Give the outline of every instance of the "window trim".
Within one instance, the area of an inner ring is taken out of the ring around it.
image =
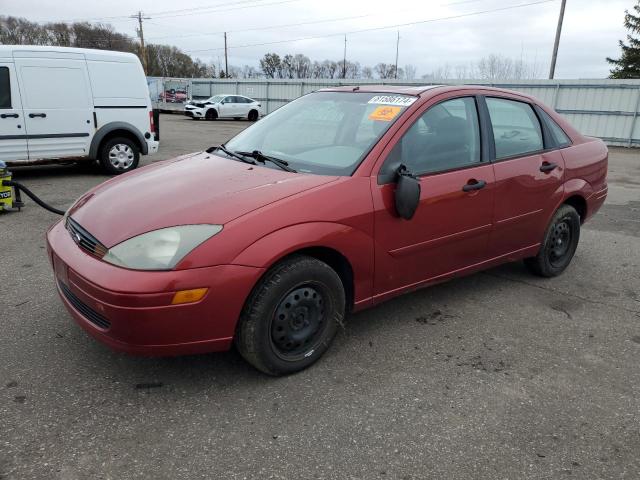
[[[9,95],[8,100],[9,102],[7,107],[0,106],[1,111],[2,110],[12,110],[14,109],[12,99],[13,101],[12,92],[11,71],[9,67],[10,66],[2,65],[0,69],[6,69],[7,73],[8,88]]]
[[[416,118],[395,143],[381,163],[377,176],[377,185],[383,185],[396,182],[395,172],[381,173],[387,160],[395,147],[415,124],[431,109],[443,103],[454,100],[469,98],[473,100],[475,105],[478,124],[478,130],[480,146],[480,161],[474,164],[461,166],[443,170],[420,172],[410,172],[420,179],[432,176],[471,168],[476,168],[490,163],[490,152],[486,129],[483,124],[478,95],[474,94],[463,94],[445,98],[429,106],[423,110],[418,112]]]

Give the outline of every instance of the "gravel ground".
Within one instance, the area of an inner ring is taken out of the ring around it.
[[[584,227],[576,257],[564,275],[548,281],[530,276],[519,262],[413,293],[353,316],[325,357],[309,370],[286,378],[268,378],[246,365],[236,352],[151,360],[114,353],[88,337],[72,321],[58,299],[44,249],[43,234],[56,217],[30,202],[22,212],[0,215],[0,479],[257,478],[428,479],[638,479],[640,473],[640,150],[611,150],[610,196],[600,213]],[[19,169],[15,176],[52,204],[64,208],[87,189],[107,178],[96,169],[72,166]],[[195,122],[180,116],[163,115],[161,152],[146,162],[193,151],[224,141],[249,123],[245,122]]]

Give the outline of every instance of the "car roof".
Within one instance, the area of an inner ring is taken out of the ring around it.
[[[476,91],[480,90],[489,92],[502,93],[519,96],[530,101],[533,97],[517,91],[497,88],[481,85],[415,85],[411,86],[407,85],[372,85],[362,85],[344,86],[323,88],[317,91],[344,92],[353,92],[380,93],[410,95],[420,97],[426,97],[450,91]]]
[[[397,85],[355,85],[353,86],[345,86],[331,87],[320,89],[319,91],[334,91],[352,92],[354,91],[372,93],[389,93],[419,96],[426,91],[445,86],[443,85],[429,85],[419,86]]]

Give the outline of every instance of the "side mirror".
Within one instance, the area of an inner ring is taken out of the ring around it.
[[[419,181],[416,176],[411,173],[403,164],[396,170],[397,176],[397,180],[395,194],[395,205],[398,215],[402,218],[409,220],[413,217],[420,201],[421,186]]]

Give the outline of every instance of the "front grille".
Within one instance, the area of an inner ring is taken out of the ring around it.
[[[106,330],[110,328],[111,324],[109,320],[99,313],[94,310],[77,297],[65,284],[59,281],[58,283],[62,292],[71,305],[89,321],[98,327]]]
[[[107,252],[107,248],[103,245],[94,237],[76,222],[68,216],[65,226],[75,242],[80,247],[89,253],[101,259]]]
[[[186,110],[185,113],[186,116],[193,116],[193,112],[189,110]]]

